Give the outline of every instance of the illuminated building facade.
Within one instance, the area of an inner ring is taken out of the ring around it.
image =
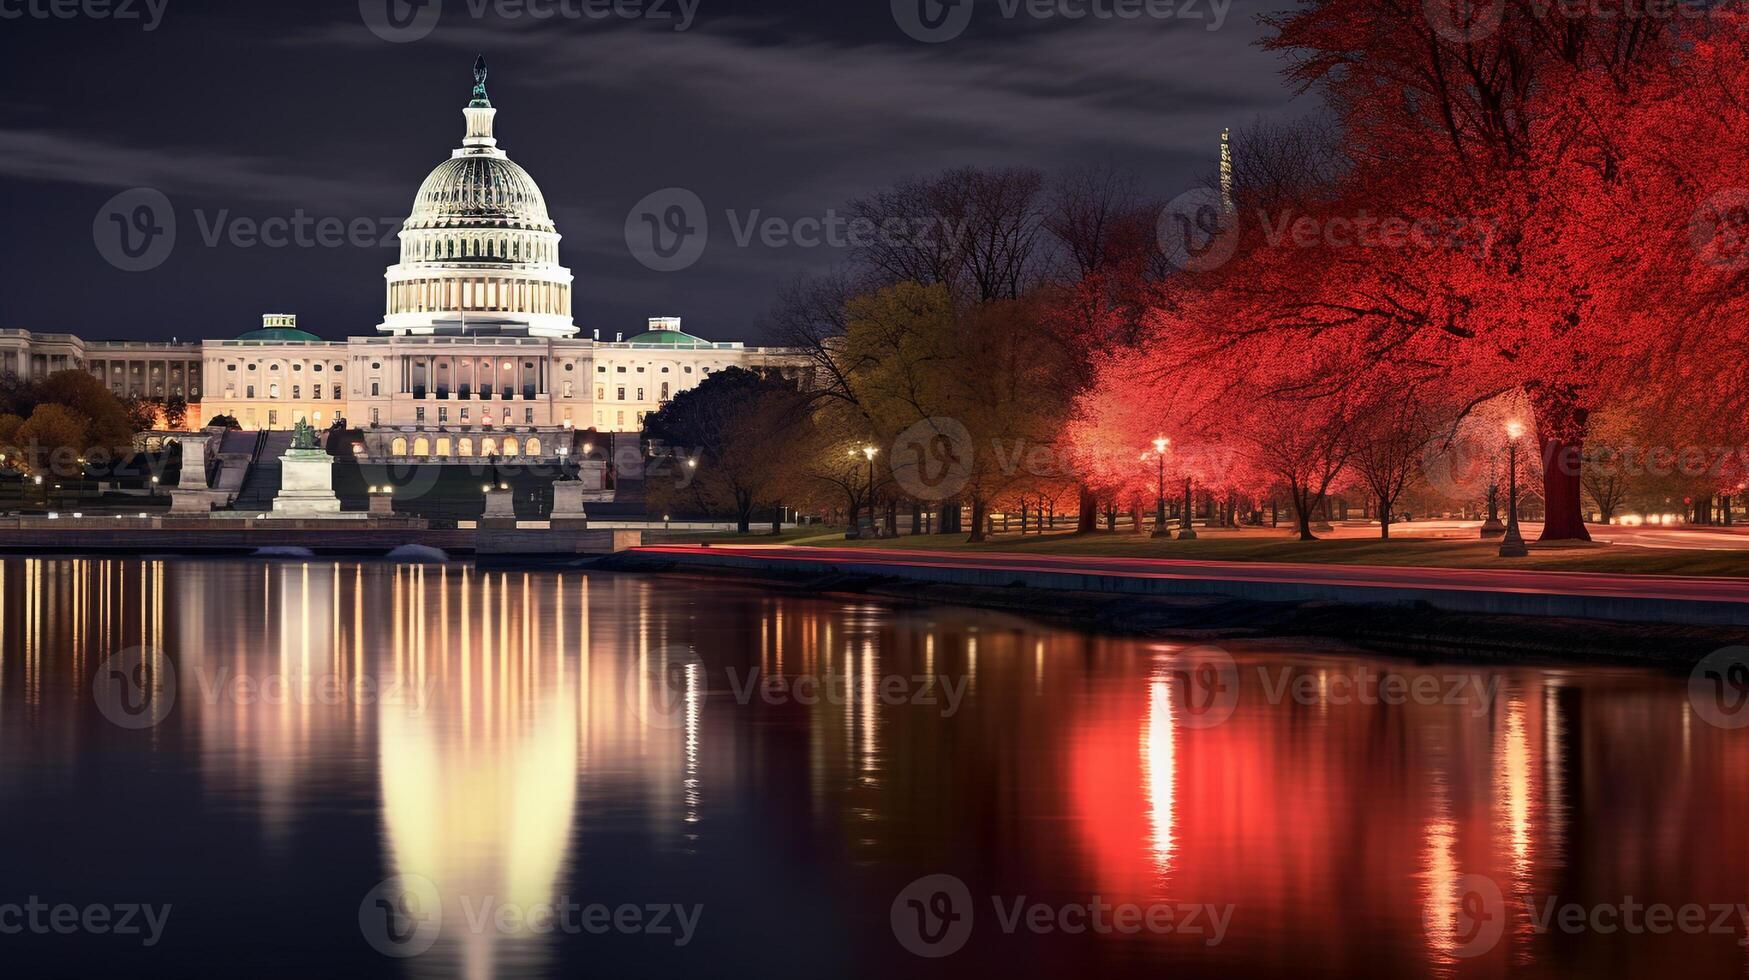
[[[302,420],[324,429],[339,419],[364,432],[363,447],[371,457],[458,461],[490,455],[554,457],[576,431],[637,432],[649,413],[718,370],[737,367],[805,379],[805,362],[789,351],[707,341],[682,331],[680,318],[651,318],[646,331],[610,342],[581,336],[571,317],[572,273],[559,263],[559,236],[539,187],[497,144],[483,61],[476,65],[474,95],[466,107],[463,143],[425,179],[400,233],[401,256],[385,273],[385,313],[374,335],[329,340],[300,328],[294,314],[267,314],[260,327],[231,340],[154,344],[87,342],[71,335],[0,331],[0,369],[28,378],[71,368],[87,369],[120,396],[187,401],[189,428],[226,414],[247,430],[285,430]]]

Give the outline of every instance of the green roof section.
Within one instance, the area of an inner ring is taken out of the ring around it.
[[[320,343],[324,340],[316,335],[302,329],[277,327],[254,330],[236,337],[238,341],[254,342],[295,343]]]
[[[651,330],[629,338],[623,342],[629,345],[644,347],[713,347],[712,343],[701,338],[676,330],[665,330]]]

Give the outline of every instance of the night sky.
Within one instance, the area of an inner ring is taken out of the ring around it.
[[[1284,0],[1238,0],[1223,11],[1208,0],[1180,0],[1181,18],[1033,17],[1011,0],[962,0],[970,7],[927,8],[955,38],[923,44],[914,0],[683,0],[650,0],[642,17],[533,17],[528,11],[612,9],[600,0],[429,0],[423,10],[399,0],[150,0],[49,0],[0,0],[0,199],[7,233],[0,237],[0,327],[73,332],[90,339],[221,338],[254,328],[263,312],[297,312],[302,326],[330,339],[371,333],[382,314],[382,269],[397,260],[393,237],[425,175],[460,143],[475,54],[488,57],[500,145],[540,183],[563,238],[562,259],[577,275],[575,317],[585,331],[637,333],[649,315],[683,315],[688,330],[714,340],[761,340],[759,321],[784,281],[846,260],[843,248],[737,244],[735,225],[754,218],[813,219],[903,177],[962,165],[1043,167],[1114,162],[1140,173],[1150,191],[1170,197],[1213,169],[1220,127],[1310,111],[1280,79],[1278,59],[1255,48],[1258,13],[1287,6]],[[708,244],[696,262],[677,272],[652,271],[627,247],[627,217],[642,199],[669,187],[695,192],[710,222]],[[175,219],[175,243],[147,271],[125,272],[104,256],[116,254],[119,227],[104,222],[115,195],[140,187],[161,191]],[[330,222],[325,244],[312,224],[303,244],[249,244],[239,227],[301,215]],[[1070,9],[1109,10],[1114,0],[1064,0]]]

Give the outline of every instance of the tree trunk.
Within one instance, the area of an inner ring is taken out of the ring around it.
[[[955,498],[949,498],[940,504],[937,534],[959,534],[961,521],[959,501]]]
[[[771,533],[774,537],[782,534],[782,528],[784,509],[781,503],[775,503],[773,506],[773,512],[771,528]]]
[[[1537,406],[1538,423],[1537,428],[1543,459],[1545,519],[1541,541],[1574,540],[1591,541],[1583,520],[1581,482],[1581,466],[1584,432],[1589,412],[1576,404],[1577,395],[1570,391],[1551,393],[1532,394]]]
[[[984,503],[980,497],[973,497],[971,504],[971,520],[972,526],[968,539],[968,544],[986,541],[985,528],[987,520]]]
[[[1378,511],[1381,528],[1381,540],[1388,540],[1390,536],[1390,528],[1392,521],[1392,512],[1394,508],[1392,502],[1381,495],[1378,500]]]
[[[913,502],[911,510],[911,535],[916,536],[922,534],[922,515],[923,509],[919,502]]]
[[[1091,533],[1097,530],[1099,503],[1096,495],[1086,486],[1078,487],[1079,503],[1076,530],[1077,534]]]

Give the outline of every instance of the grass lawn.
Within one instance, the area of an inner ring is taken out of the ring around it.
[[[869,541],[845,541],[842,530],[807,528],[775,538],[768,535],[698,537],[690,540],[717,543],[776,544],[847,547],[947,550],[959,552],[1025,552],[1052,555],[1403,566],[1498,568],[1557,571],[1749,577],[1749,551],[1694,551],[1597,544],[1531,545],[1531,556],[1519,560],[1498,557],[1498,541],[1399,537],[1386,542],[1373,538],[1344,538],[1302,542],[1280,535],[1251,532],[1203,531],[1196,541],[1161,540],[1126,532],[1079,535],[1063,532],[1044,535],[998,535],[980,544],[968,544],[962,535],[921,535]]]
[[[651,544],[735,544],[756,545],[799,544],[822,545],[834,539],[843,542],[844,527],[831,528],[817,525],[786,528],[781,535],[771,535],[768,523],[765,527],[755,523],[748,534],[714,531],[646,531],[645,542]]]

